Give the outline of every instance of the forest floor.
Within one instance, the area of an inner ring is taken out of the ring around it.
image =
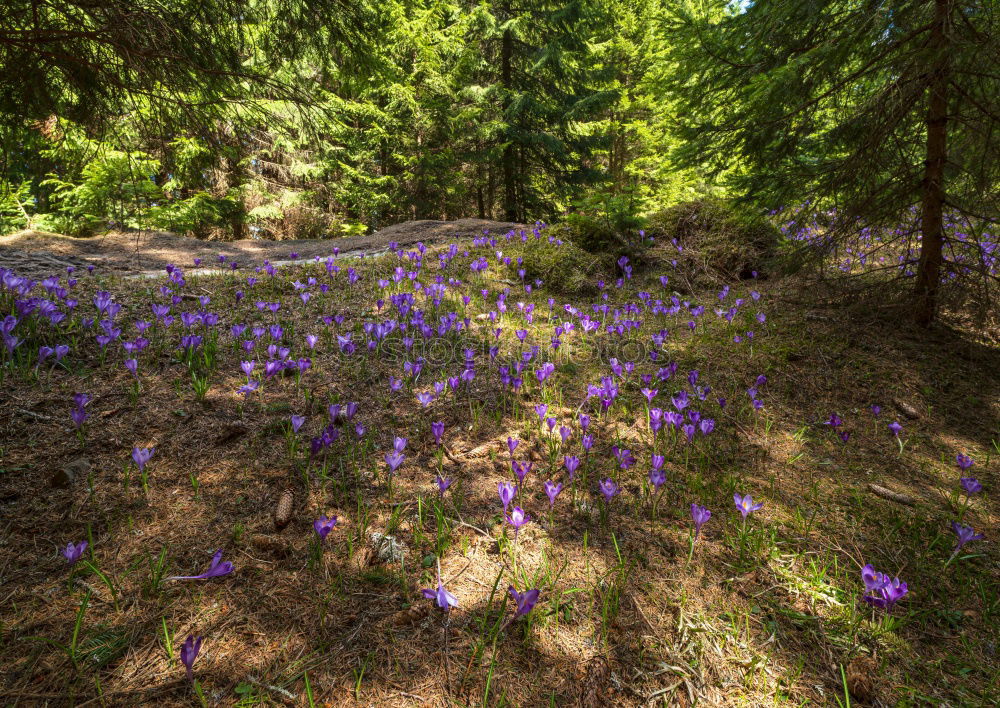
[[[168,240],[154,256],[123,253],[77,250],[37,235],[6,241],[0,248],[102,261],[92,276],[49,269],[79,303],[54,326],[34,316],[11,331],[26,340],[4,361],[0,401],[0,697],[6,705],[161,705],[566,706],[983,705],[997,703],[1000,624],[1000,349],[954,329],[915,330],[891,313],[812,307],[799,301],[802,283],[792,278],[735,282],[728,288],[676,294],[659,277],[685,267],[682,256],[658,245],[630,278],[591,296],[562,293],[558,283],[512,287],[503,313],[496,296],[517,279],[517,263],[560,251],[542,237],[473,244],[485,223],[383,230],[380,240],[268,244],[263,252]],[[124,367],[121,341],[99,348],[93,298],[99,290],[112,293],[122,340],[134,345],[137,320],[155,321],[150,304],[170,304],[173,320],[153,322],[134,377]],[[154,281],[124,275],[223,252],[245,262],[238,272]],[[860,572],[866,562],[908,583],[909,592],[889,613],[868,606]],[[498,499],[498,483],[515,481],[510,459],[534,463],[515,502],[532,518],[515,536]],[[710,432],[649,431],[649,407],[715,420]],[[310,259],[332,250],[382,249],[389,240],[412,244],[405,255],[340,261],[336,272]],[[948,563],[955,540],[948,524],[959,517],[985,535]],[[958,453],[970,455],[983,492],[960,497]],[[517,620],[506,589],[542,590],[535,609]],[[217,548],[235,569],[221,578],[169,580],[202,572]],[[420,593],[440,580],[459,604],[446,614]],[[205,637],[189,682],[179,657],[187,636]],[[268,276],[249,267],[295,251],[303,262]],[[654,503],[648,476],[653,452],[665,456],[665,480]],[[35,366],[39,345],[70,345],[60,365]],[[694,501],[714,512],[692,546],[689,507]],[[75,392],[88,393],[87,419],[77,431],[69,418]],[[309,368],[264,377],[265,364],[307,358]],[[408,322],[369,349],[375,325],[391,318]],[[764,506],[743,521],[732,494],[750,494]],[[390,476],[385,461],[397,437],[404,438],[402,465]],[[134,447],[155,449],[143,477],[129,457]],[[75,566],[60,555],[67,542],[90,544]],[[324,514],[339,521],[323,542],[312,523]],[[285,491],[293,499],[287,528],[275,529]],[[551,508],[542,486],[547,479],[566,485]],[[506,375],[528,359],[519,389],[503,384]],[[621,491],[605,503],[597,483],[612,478]],[[574,483],[566,472],[565,455],[583,460]],[[189,354],[177,345],[194,331],[203,338]],[[352,421],[327,409],[357,402]],[[587,316],[606,320],[596,332],[582,332]],[[331,444],[310,453],[310,440],[326,433]],[[261,383],[256,393],[237,393],[250,376]],[[11,292],[0,287],[0,306],[14,310]],[[434,441],[430,423],[443,422],[442,446]],[[543,384],[537,373],[547,360],[555,366]],[[827,422],[837,412],[846,443]],[[292,414],[306,418],[298,434],[290,428]],[[439,495],[437,472],[453,482]],[[412,243],[434,243],[421,258]],[[422,309],[429,329],[412,323]],[[654,311],[656,299],[678,310]],[[231,324],[250,325],[233,338]]]
[[[0,238],[0,265],[14,270],[25,277],[44,277],[68,266],[80,268],[89,265],[100,266],[103,271],[117,273],[160,272],[170,263],[189,266],[194,258],[201,258],[205,266],[216,264],[219,255],[225,255],[228,262],[258,265],[264,261],[287,261],[294,253],[300,261],[329,256],[335,247],[345,254],[373,253],[385,251],[391,241],[406,249],[420,242],[430,245],[451,239],[468,239],[481,235],[484,229],[502,233],[517,225],[507,222],[467,218],[453,221],[415,220],[393,225],[371,234],[327,240],[296,240],[274,241],[255,239],[228,241],[205,241],[173,233],[155,231],[113,232],[86,238],[78,238],[38,231],[24,231]]]

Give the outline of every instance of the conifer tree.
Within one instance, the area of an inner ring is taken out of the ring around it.
[[[897,223],[912,207],[919,212],[919,257],[915,271],[912,310],[915,321],[926,326],[935,318],[947,238],[942,225],[948,214],[991,220],[1000,216],[996,188],[1000,180],[1000,135],[994,125],[1000,115],[1000,6],[979,0],[758,0],[739,3],[700,0],[679,5],[668,28],[679,70],[667,84],[683,99],[681,133],[686,142],[680,156],[690,165],[714,159],[719,167],[740,161],[735,184],[753,199],[772,208],[807,201],[818,209],[837,208],[839,228]]]

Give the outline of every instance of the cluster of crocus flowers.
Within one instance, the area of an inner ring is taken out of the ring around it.
[[[862,568],[861,574],[866,590],[863,600],[874,607],[882,608],[889,613],[896,603],[908,593],[908,585],[897,577],[892,578],[887,574],[876,571],[872,565],[868,564]]]
[[[956,544],[951,555],[945,563],[945,568],[957,558],[962,549],[967,543],[984,539],[984,535],[975,533],[974,528],[970,525],[964,525],[962,521],[971,502],[971,496],[982,492],[982,484],[973,476],[961,476],[959,482],[962,489],[965,493],[966,497],[959,511],[959,521],[951,521],[951,528],[956,536]],[[956,461],[960,474],[964,475],[974,465],[974,460],[969,456],[959,453],[956,457]]]
[[[840,430],[844,423],[843,419],[837,413],[832,413],[830,417],[825,424],[830,426],[834,430],[841,441],[847,443],[850,437],[850,432],[846,430]]]
[[[74,396],[74,406],[71,410],[70,415],[75,428],[79,430],[87,419],[88,415],[85,408],[90,401],[90,396],[85,393],[76,393]]]
[[[384,459],[388,467],[390,475],[396,472],[406,459],[402,453],[407,443],[407,438],[395,437],[393,445],[393,449],[384,455]]]

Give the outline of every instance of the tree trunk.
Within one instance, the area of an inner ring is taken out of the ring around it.
[[[944,244],[943,217],[945,200],[944,174],[947,157],[947,111],[948,65],[946,28],[951,8],[951,0],[935,0],[935,15],[928,48],[934,54],[928,89],[928,108],[926,116],[926,147],[925,170],[922,185],[921,248],[915,287],[914,318],[919,325],[927,327],[934,319],[936,314]]]
[[[509,221],[517,221],[517,200],[514,146],[512,140],[512,129],[510,125],[510,117],[507,113],[511,102],[510,95],[512,88],[512,69],[513,37],[510,29],[506,29],[502,36],[501,59],[501,82],[505,93],[504,100],[504,110],[507,127],[505,138],[507,142],[504,148],[501,160],[504,198],[504,210],[505,218]]]
[[[486,195],[487,219],[493,219],[494,215],[494,211],[496,204],[496,178],[495,171],[492,164],[487,164],[487,191]]]

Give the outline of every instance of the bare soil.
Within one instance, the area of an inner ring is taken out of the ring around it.
[[[296,240],[274,241],[251,239],[231,241],[206,241],[162,231],[110,232],[102,236],[79,238],[39,231],[24,231],[0,238],[0,266],[12,269],[24,276],[40,278],[73,266],[80,268],[92,264],[100,267],[104,272],[130,273],[161,270],[169,263],[189,266],[194,258],[200,258],[209,266],[220,255],[241,265],[257,265],[266,260],[288,260],[293,253],[303,260],[329,256],[336,247],[342,252],[370,253],[386,249],[391,241],[404,248],[421,241],[429,245],[449,239],[472,238],[485,231],[504,233],[513,228],[526,228],[518,224],[470,218],[453,221],[416,220],[389,226],[373,234],[325,240]]]

